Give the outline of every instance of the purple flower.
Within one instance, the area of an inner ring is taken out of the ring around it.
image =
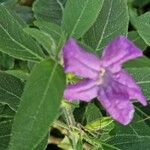
[[[132,120],[134,112],[134,107],[130,100],[137,99],[144,107],[147,103],[145,97],[143,96],[140,88],[129,74],[125,70],[121,68],[123,63],[129,60],[137,57],[142,56],[141,50],[137,48],[134,44],[125,37],[121,36],[116,38],[105,48],[101,59],[91,53],[87,52],[77,44],[75,40],[71,38],[65,44],[63,50],[64,64],[64,68],[66,72],[71,72],[78,76],[85,78],[74,85],[68,85],[64,92],[64,97],[68,100],[80,100],[88,102],[92,100],[96,96],[106,110],[114,119],[123,124],[126,125]]]

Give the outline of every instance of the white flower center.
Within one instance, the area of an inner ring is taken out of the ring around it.
[[[101,68],[99,72],[98,78],[96,82],[96,85],[99,85],[103,83],[103,78],[105,74],[105,72],[106,72],[104,68]]]

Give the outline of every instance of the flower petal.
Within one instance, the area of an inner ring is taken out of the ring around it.
[[[64,66],[66,72],[71,72],[76,74],[77,75],[82,77],[94,79],[97,78],[99,69],[100,67],[100,60],[96,56],[91,53],[86,52],[86,51],[79,46],[73,38],[70,38],[65,44],[63,48]]]
[[[109,67],[111,71],[111,68],[113,72],[117,72],[120,68],[121,64],[129,60],[143,55],[141,50],[137,48],[134,44],[125,37],[124,36],[120,36],[116,38],[111,42],[110,42],[108,46],[104,49],[102,57],[103,66],[108,67]]]
[[[127,125],[132,120],[134,112],[134,108],[132,104],[130,102],[128,98],[128,92],[127,94],[125,86],[122,85],[114,81],[113,81],[107,86],[101,86],[98,92],[98,98],[102,105],[106,110],[112,117],[112,118],[116,120],[122,124]]]
[[[129,96],[130,99],[136,99],[142,104],[145,106],[147,105],[147,102],[145,97],[144,97],[140,88],[136,83],[134,79],[124,70],[121,71],[115,75],[114,74],[114,78],[116,78],[116,80],[127,87],[127,89]]]
[[[64,92],[64,98],[66,98],[68,100],[80,100],[87,101],[87,102],[96,97],[97,95],[98,88],[95,83],[95,81],[88,79],[84,79],[86,80],[83,80],[73,85],[68,85]]]

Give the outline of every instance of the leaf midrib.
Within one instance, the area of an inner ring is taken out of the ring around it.
[[[143,84],[150,83],[150,81],[140,81],[136,83],[140,84]]]
[[[86,2],[77,20],[74,26],[70,35],[70,36],[74,35],[74,33],[81,19],[86,8],[88,4],[89,0],[86,0]]]
[[[22,99],[13,93],[1,87],[0,88],[0,89],[12,96],[16,97],[16,98],[20,100]],[[13,106],[8,103],[0,100],[0,104],[1,103],[8,105],[12,110],[16,112],[16,109],[13,107],[11,107]]]
[[[41,106],[45,100],[45,98],[49,88],[49,86],[55,73],[58,63],[57,62],[55,63],[53,68],[49,79],[46,86],[44,93],[38,108],[37,107],[37,112],[36,110],[34,117],[33,115],[34,120],[31,125],[30,130],[32,130],[34,123],[34,122],[38,115],[40,111],[39,111]],[[36,145],[37,147],[37,144]],[[35,147],[35,146],[34,145],[34,147]]]
[[[25,49],[31,54],[36,57],[40,60],[43,60],[43,58],[38,55],[31,50],[20,43],[11,36],[4,27],[0,24],[0,26],[9,37],[13,42]]]
[[[15,97],[20,100],[22,99],[15,94],[10,91],[7,90],[0,86],[0,90],[1,89],[7,93]]]
[[[64,8],[62,3],[58,0],[56,0],[56,1],[60,7],[62,11],[62,14],[64,12]]]
[[[6,31],[6,33],[10,38],[13,42],[14,40],[14,42],[27,50],[28,50],[28,52],[32,54],[32,55],[37,57],[38,59],[43,60],[43,58],[38,55],[28,48],[23,45],[17,41],[12,37],[11,36],[4,27],[0,24],[0,25],[4,31],[5,33]],[[14,18],[10,12],[5,8],[3,4],[2,5],[7,13],[14,19]],[[19,23],[15,21],[15,22],[18,26],[22,28]]]
[[[106,28],[108,24],[110,15],[111,13],[113,0],[111,0],[111,2],[108,14],[105,24],[103,28],[103,29],[100,40],[99,41],[95,50],[98,51],[99,51],[99,47],[102,41],[103,37],[105,33]]]

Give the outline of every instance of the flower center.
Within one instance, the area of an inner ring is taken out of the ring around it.
[[[99,85],[103,83],[103,78],[105,74],[106,70],[103,68],[101,68],[99,72],[98,79],[96,81],[96,85]]]

